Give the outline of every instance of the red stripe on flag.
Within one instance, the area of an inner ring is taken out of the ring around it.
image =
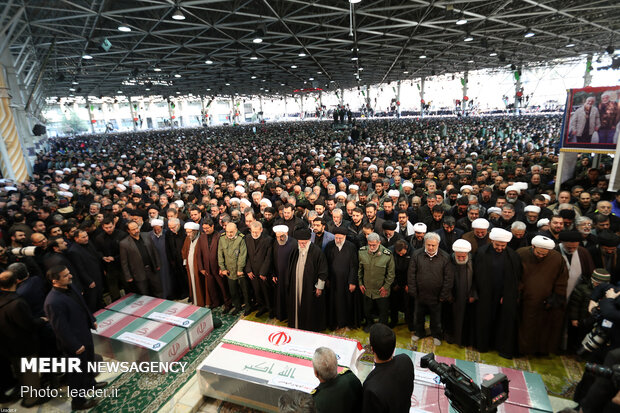
[[[230,350],[241,352],[252,355],[273,359],[280,361],[296,364],[307,367],[314,367],[311,360],[304,359],[266,351],[250,348],[228,343],[222,343],[220,347]],[[345,368],[338,366],[338,371],[341,371]]]
[[[155,339],[159,339],[161,337],[173,328],[174,327],[170,325],[165,323],[157,323],[159,324],[156,328],[149,332],[146,336],[147,337]],[[155,321],[151,321],[149,322],[153,322]]]
[[[131,315],[134,315],[138,317],[142,317],[162,303],[161,299],[145,296],[143,297],[148,298],[152,300],[135,310],[137,311],[131,313]],[[132,303],[129,307],[130,307],[136,303]]]
[[[107,337],[112,337],[121,330],[127,326],[131,323],[137,319],[132,316],[127,315],[123,315],[124,317],[116,323],[101,331],[97,330],[97,334]]]
[[[177,314],[174,314],[177,316],[182,318],[186,318],[190,316],[197,311],[200,307],[195,306],[191,305],[185,305],[183,309]]]
[[[508,368],[500,367],[500,373],[503,373],[510,380],[509,387],[509,397],[508,401],[514,403],[527,406],[532,406],[531,399],[530,399],[527,385],[526,381],[522,372],[518,370]]]

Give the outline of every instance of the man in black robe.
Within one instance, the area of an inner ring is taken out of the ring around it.
[[[473,288],[473,267],[470,253],[472,249],[471,243],[463,239],[458,239],[452,246],[451,262],[453,267],[454,279],[452,296],[451,311],[445,311],[447,316],[443,323],[447,332],[447,341],[462,346],[469,345],[472,325],[471,320],[472,304],[475,299],[475,292]]]
[[[512,358],[517,349],[517,326],[519,283],[521,275],[521,262],[519,256],[511,249],[506,247],[512,236],[511,232],[498,228],[493,228],[489,236],[492,242],[479,248],[474,258],[474,275],[473,280],[475,292],[478,296],[475,313],[475,330],[474,343],[479,352],[486,352],[492,349],[496,349],[501,357]]]
[[[285,225],[277,225],[272,228],[276,238],[273,248],[273,266],[274,271],[273,282],[276,284],[274,298],[275,307],[274,314],[270,314],[270,317],[276,316],[279,321],[284,321],[288,318],[287,305],[287,294],[289,286],[290,271],[289,268],[289,262],[292,251],[297,248],[297,243],[295,239],[288,236],[289,228]]]
[[[326,302],[323,292],[328,276],[328,269],[327,262],[321,248],[310,242],[311,232],[308,228],[295,230],[294,236],[298,243],[298,247],[292,251],[289,264],[290,282],[287,294],[288,323],[289,327],[312,331],[321,331],[326,329]]]
[[[329,325],[331,329],[347,327],[355,328],[359,326],[361,313],[361,297],[359,292],[357,272],[358,264],[358,255],[357,246],[346,239],[349,231],[342,226],[335,229],[335,240],[327,244],[325,251],[329,276],[329,287],[327,293],[329,320]]]

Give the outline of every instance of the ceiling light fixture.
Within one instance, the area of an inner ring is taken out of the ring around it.
[[[488,55],[492,57],[498,56],[497,55],[497,53],[496,52],[492,52]]]
[[[122,23],[117,27],[118,31],[125,32],[131,32],[131,28],[126,24],[124,23]]]
[[[424,54],[423,54],[418,57],[421,59],[425,59],[428,57]]]
[[[474,39],[471,34],[467,34],[465,38],[464,37],[464,42],[470,42],[474,40]]]
[[[353,50],[351,58],[352,61],[357,61],[359,58],[357,50]]]
[[[68,89],[70,90],[68,91],[70,91],[74,92],[76,89],[72,87]]]
[[[295,69],[299,66],[295,65],[291,65],[290,67],[291,69]]]
[[[175,76],[173,77],[177,78],[181,78],[182,76],[182,75],[177,73],[173,75]]]
[[[156,66],[152,69],[154,70],[152,71],[159,72],[162,70],[160,67]]]
[[[172,19],[180,21],[183,20],[185,20],[185,16],[184,15],[179,8],[176,8],[175,12],[171,15]]]
[[[122,94],[122,91],[120,90],[118,90],[117,93]]]
[[[468,23],[468,20],[466,19],[462,16],[456,21],[456,25],[464,25]]]
[[[297,55],[300,57],[304,57],[307,55],[303,52],[301,52]]]
[[[571,48],[575,46],[575,44],[571,42],[570,42],[564,47]]]
[[[528,28],[525,33],[524,36],[526,38],[530,38],[536,35],[535,34],[530,28]]]
[[[230,86],[230,83],[226,82],[228,83],[225,83],[226,86]]]
[[[93,59],[93,56],[89,54],[84,54],[82,57],[83,59],[88,60]]]
[[[206,59],[205,64],[209,65],[213,64],[213,61],[211,60],[207,60]]]
[[[78,79],[74,79],[72,82],[73,85],[77,85],[80,83],[76,80]]]
[[[254,75],[250,77],[252,78],[250,79],[254,79],[258,78]]]

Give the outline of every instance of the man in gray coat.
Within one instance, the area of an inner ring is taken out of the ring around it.
[[[131,284],[136,291],[141,294],[159,297],[163,296],[161,281],[159,274],[160,266],[160,259],[151,239],[147,233],[141,233],[138,224],[134,222],[130,222],[127,226],[129,236],[119,242],[121,265],[126,281]]]
[[[441,304],[450,300],[453,283],[453,274],[451,267],[450,256],[444,251],[439,249],[440,237],[435,233],[427,233],[424,238],[424,247],[414,252],[409,263],[408,276],[408,293],[415,298],[414,319],[414,334],[411,341],[415,342],[426,335],[424,324],[426,314],[430,314],[430,322],[431,332],[436,346],[441,345],[442,328],[441,323]]]

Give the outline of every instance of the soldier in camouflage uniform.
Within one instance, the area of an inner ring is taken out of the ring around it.
[[[227,276],[228,284],[232,300],[233,308],[230,314],[235,315],[239,313],[241,309],[241,298],[239,294],[239,287],[243,296],[245,307],[245,311],[244,315],[248,315],[251,311],[249,300],[248,282],[244,272],[244,268],[246,263],[247,249],[243,234],[238,231],[236,224],[232,223],[228,223],[224,231],[219,238],[218,251],[218,262],[220,271],[220,275]]]

